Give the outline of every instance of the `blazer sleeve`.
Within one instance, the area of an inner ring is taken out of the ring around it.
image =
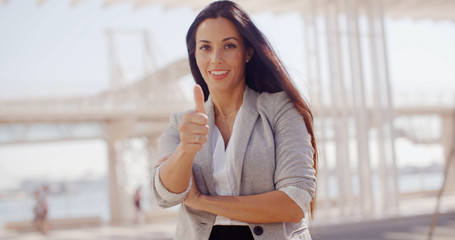
[[[191,185],[191,180],[189,186],[184,192],[180,193],[174,193],[167,190],[162,183],[159,177],[159,167],[157,163],[153,166],[151,174],[151,182],[152,194],[156,201],[158,205],[165,208],[174,206],[180,203],[185,199],[186,195],[189,190]],[[178,130],[179,123],[179,119],[181,119],[182,113],[178,113],[171,116],[169,124],[164,131],[159,140],[159,158],[167,156],[174,152],[180,142],[180,134]]]
[[[183,113],[175,113],[171,115],[169,123],[159,139],[158,145],[159,149],[159,158],[161,158],[167,156],[173,152],[177,147],[180,142],[180,134],[178,129],[180,124]]]
[[[277,190],[290,186],[305,190],[309,193],[313,200],[314,198],[316,183],[315,169],[313,167],[313,156],[314,150],[311,144],[311,136],[308,132],[302,116],[284,92],[275,94],[277,99],[274,99],[274,112],[273,125],[275,140],[276,165],[274,181]]]

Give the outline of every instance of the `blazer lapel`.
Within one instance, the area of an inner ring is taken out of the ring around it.
[[[256,104],[257,98],[257,93],[249,88],[247,86],[243,98],[243,112],[238,124],[237,137],[234,143],[234,155],[236,178],[237,195],[240,193],[240,185],[243,167],[243,163],[247,147],[258,116],[259,115]],[[212,147],[213,139],[213,131],[215,127],[215,120],[213,103],[210,96],[209,97],[205,104],[208,118],[209,131],[207,137],[207,143],[201,150],[198,155],[203,177],[210,195],[217,195],[215,188],[213,174],[213,151]]]
[[[244,160],[246,151],[257,119],[259,114],[257,107],[257,93],[253,90],[247,87],[246,88],[243,98],[243,104],[242,108],[244,108],[239,120],[237,132],[237,136],[234,143],[234,154],[235,168],[237,184],[236,183],[237,190],[237,194],[241,193],[240,192],[240,186]]]
[[[210,195],[217,195],[214,184],[213,173],[213,162],[212,158],[213,154],[212,148],[213,136],[213,131],[215,127],[214,111],[213,104],[210,95],[205,104],[205,108],[207,112],[209,131],[207,135],[207,141],[206,143],[198,154],[201,163],[200,165],[202,170],[202,174]]]

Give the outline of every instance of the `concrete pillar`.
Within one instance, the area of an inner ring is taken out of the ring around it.
[[[373,208],[373,201],[371,176],[370,161],[369,134],[370,126],[366,101],[364,67],[362,59],[362,50],[360,38],[359,17],[359,1],[353,0],[347,0],[346,3],[347,27],[348,41],[349,47],[352,84],[353,103],[356,131],[356,144],[358,163],[358,174],[360,187],[359,198],[362,215],[367,217],[371,215]]]
[[[122,217],[121,206],[120,201],[120,195],[118,190],[119,188],[117,178],[118,180],[116,168],[117,164],[117,152],[115,146],[115,141],[107,139],[108,151],[108,172],[109,200],[110,208],[111,224],[117,225],[121,223]]]
[[[380,54],[381,71],[383,74],[383,80],[385,85],[386,105],[386,112],[384,115],[385,127],[388,134],[386,135],[387,147],[387,159],[391,160],[387,170],[388,174],[387,177],[392,181],[391,188],[389,192],[388,202],[390,207],[391,213],[399,214],[399,200],[398,177],[398,173],[396,159],[395,141],[396,135],[396,131],[394,127],[395,111],[393,103],[392,90],[390,80],[388,56],[387,40],[384,23],[384,0],[379,0],[377,8],[378,14],[378,20],[379,24],[378,29],[380,33],[380,38],[377,40],[381,43],[378,46]]]
[[[119,168],[118,164],[121,153],[117,147],[118,141],[126,137],[134,125],[136,121],[132,119],[126,119],[113,122],[109,122],[105,123],[105,140],[107,144],[108,148],[108,169],[109,191],[110,212],[111,218],[111,224],[116,225],[124,223],[125,219],[125,210],[122,201],[125,192],[119,182],[118,169]]]
[[[442,116],[442,143],[444,150],[445,166],[449,167],[446,171],[447,177],[446,182],[445,191],[455,191],[455,133],[455,115],[448,115],[446,116]],[[449,161],[451,161],[450,163],[449,165]]]
[[[349,142],[347,134],[347,110],[346,96],[343,78],[343,68],[341,60],[339,21],[338,21],[340,12],[337,1],[325,1],[325,12],[326,34],[329,71],[330,89],[332,112],[332,121],[335,134],[336,152],[336,168],[338,188],[338,194],[337,203],[342,216],[348,214],[349,203],[349,199],[352,195],[350,191],[351,181],[351,177],[349,173],[349,166],[348,149],[347,147]]]
[[[308,0],[306,3],[310,5],[301,12],[304,19],[304,32],[305,52],[307,60],[305,67],[308,81],[311,104],[315,120],[314,126],[318,142],[318,158],[319,162],[318,167],[318,192],[317,207],[318,211],[317,216],[328,217],[330,216],[331,203],[329,191],[327,161],[327,139],[326,128],[328,127],[326,121],[327,120],[323,98],[325,92],[322,86],[322,76],[320,63],[321,59],[319,45],[320,38],[318,30],[317,19],[319,9],[317,8],[316,3],[317,0]]]
[[[373,85],[374,88],[373,93],[373,109],[372,113],[374,121],[373,122],[377,132],[378,163],[377,170],[378,168],[379,196],[376,211],[379,215],[384,214],[387,210],[388,200],[389,196],[387,170],[385,154],[386,154],[384,130],[385,120],[384,121],[385,110],[383,100],[386,95],[382,78],[379,78],[382,74],[379,64],[378,55],[378,45],[377,41],[379,37],[377,26],[378,17],[376,13],[377,11],[375,2],[369,1],[367,6],[368,32],[371,64]]]

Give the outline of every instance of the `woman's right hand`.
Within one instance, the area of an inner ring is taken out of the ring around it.
[[[195,110],[184,114],[182,121],[179,127],[180,137],[180,141],[181,149],[186,153],[195,154],[200,151],[207,140],[207,135],[209,131],[208,119],[204,105],[204,95],[200,85],[195,85],[194,90]]]

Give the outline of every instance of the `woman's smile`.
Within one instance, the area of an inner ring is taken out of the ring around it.
[[[228,76],[230,71],[229,70],[213,69],[214,70],[210,70],[209,72],[212,78],[216,80],[221,80],[227,77]]]

